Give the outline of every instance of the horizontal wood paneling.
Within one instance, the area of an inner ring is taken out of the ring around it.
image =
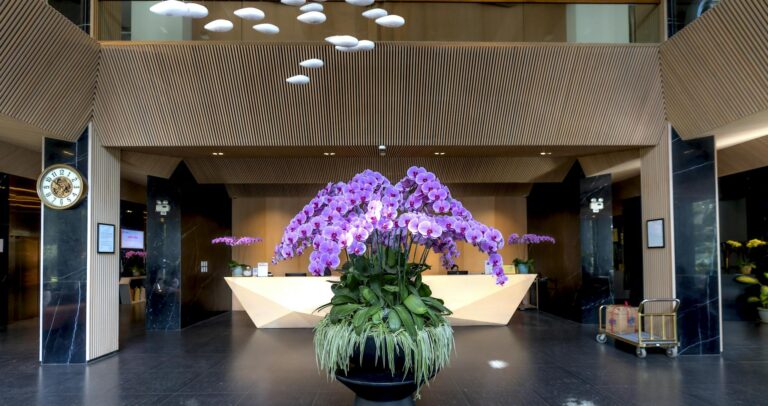
[[[764,136],[750,141],[717,151],[718,176],[720,177],[768,166],[768,136]]]
[[[124,147],[157,146],[374,146],[382,143],[395,146],[598,145],[655,145],[664,116],[656,46],[639,45],[383,43],[370,53],[342,54],[325,45],[301,43],[252,44],[248,43],[174,43],[170,44],[104,43],[95,110],[95,124],[106,145]],[[309,57],[318,57],[327,61],[324,69],[310,72],[314,83],[307,86],[287,86],[284,79],[299,72],[298,62]]]
[[[0,78],[0,132],[14,133],[14,125],[9,118],[38,129],[46,136],[74,141],[81,134],[91,117],[99,56],[99,44],[42,0],[3,0],[0,5]],[[39,137],[35,137],[34,143],[39,143]]]
[[[768,0],[722,0],[718,6],[708,12],[663,44],[660,49],[661,68],[668,118],[684,140],[712,134],[716,129],[768,109],[768,31],[765,26],[768,19]]]
[[[30,179],[36,179],[41,172],[42,164],[42,156],[41,152],[26,149],[10,144],[4,142],[0,142],[0,172],[6,173]]]
[[[404,177],[408,168],[413,165],[422,166],[433,172],[445,183],[507,183],[560,182],[574,163],[574,159],[566,158],[418,158],[384,157],[378,158],[262,158],[255,159],[201,158],[186,159],[185,162],[199,183],[246,183],[269,184],[315,184],[348,180],[354,175],[367,169],[378,171],[395,183]]]

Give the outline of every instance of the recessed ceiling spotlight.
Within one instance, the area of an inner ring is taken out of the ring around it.
[[[387,146],[382,144],[378,146],[378,149],[381,150],[386,150],[387,147],[385,147]]]
[[[434,152],[434,155],[439,156],[444,156],[445,154],[445,152]]]
[[[544,151],[540,152],[541,157],[542,156],[545,156],[552,155],[552,152],[549,152]]]
[[[213,152],[212,155],[215,156],[222,156],[225,154],[222,152]]]
[[[335,156],[336,153],[334,152],[324,152],[323,155],[326,156]]]

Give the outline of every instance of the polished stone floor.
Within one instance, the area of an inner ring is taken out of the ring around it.
[[[528,311],[517,313],[509,327],[456,328],[457,353],[450,368],[440,373],[431,386],[423,391],[421,405],[560,405],[576,406],[607,405],[767,405],[768,394],[768,326],[748,323],[728,323],[725,328],[726,351],[723,356],[687,357],[671,360],[661,353],[652,353],[644,360],[637,359],[631,349],[595,343],[593,326],[582,326],[542,313]],[[243,313],[227,314],[177,333],[144,333],[140,325],[140,313],[132,315],[128,306],[121,328],[122,350],[117,354],[86,366],[37,366],[37,321],[13,324],[6,333],[0,333],[0,404],[5,405],[283,405],[351,405],[352,394],[336,382],[329,382],[317,372],[314,361],[311,330],[257,330]],[[489,361],[506,361],[506,368],[491,369]]]

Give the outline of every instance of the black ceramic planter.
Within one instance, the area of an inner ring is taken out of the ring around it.
[[[340,370],[336,372],[336,379],[352,390],[356,395],[355,406],[383,405],[390,406],[401,406],[414,405],[413,395],[417,388],[415,380],[412,374],[407,376],[399,372],[393,376],[390,369],[384,367],[382,361],[376,362],[376,347],[373,339],[369,338],[366,342],[363,357],[361,362],[359,349],[355,351],[350,362],[350,367],[346,374]],[[395,371],[402,371],[406,359],[401,350],[395,355]]]

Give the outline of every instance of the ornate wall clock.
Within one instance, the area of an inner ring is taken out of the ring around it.
[[[52,209],[63,210],[76,206],[87,194],[87,183],[79,171],[71,166],[63,164],[56,164],[50,166],[45,169],[38,179],[37,184],[37,192],[40,199],[45,205]]]

